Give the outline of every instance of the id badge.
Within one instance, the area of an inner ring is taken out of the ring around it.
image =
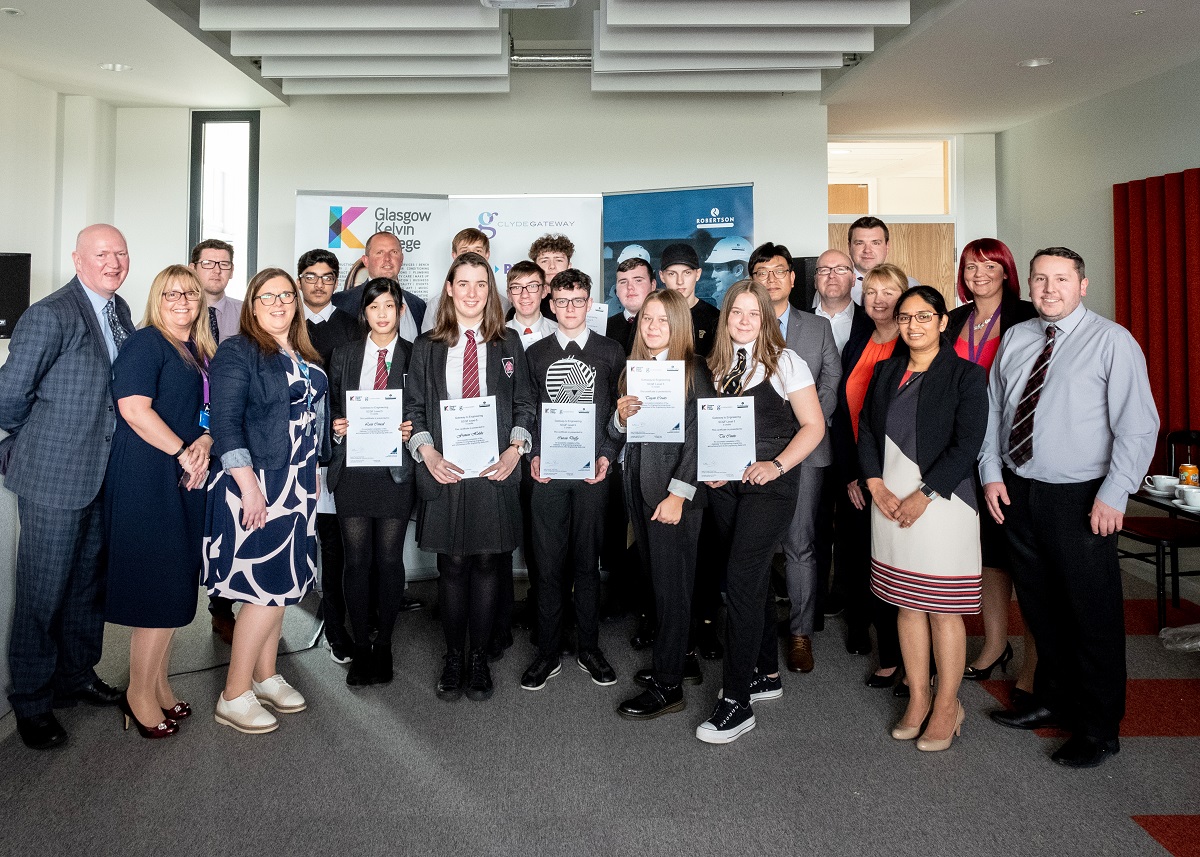
[[[210,407],[206,404],[201,410],[199,418],[199,426],[203,429],[209,429],[210,415]]]

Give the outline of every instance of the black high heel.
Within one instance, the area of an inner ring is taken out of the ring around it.
[[[1007,675],[1007,664],[1013,659],[1014,654],[1011,643],[1006,643],[1005,647],[999,658],[990,665],[984,668],[975,668],[968,665],[964,670],[963,679],[978,681],[988,680],[995,668],[999,666],[1003,672]]]
[[[179,729],[178,722],[168,717],[162,722],[152,727],[146,727],[139,721],[132,711],[125,693],[122,693],[117,703],[119,708],[123,715],[124,731],[128,730],[131,723],[135,725],[140,735],[147,739],[156,739],[165,738],[175,734]]]

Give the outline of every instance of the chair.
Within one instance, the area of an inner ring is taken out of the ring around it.
[[[1159,631],[1166,625],[1166,579],[1168,572],[1172,579],[1172,607],[1180,608],[1179,577],[1200,576],[1200,569],[1183,572],[1179,570],[1178,549],[1200,547],[1200,522],[1179,519],[1173,511],[1166,517],[1125,517],[1120,535],[1128,539],[1153,547],[1153,551],[1140,552],[1120,550],[1119,555],[1154,565],[1156,574],[1157,624]],[[1200,462],[1200,455],[1192,459],[1191,450],[1200,451],[1200,430],[1181,430],[1167,433],[1165,441],[1169,474],[1177,473],[1177,449],[1182,446],[1188,450],[1188,460]],[[1166,566],[1168,555],[1170,562],[1169,572]]]

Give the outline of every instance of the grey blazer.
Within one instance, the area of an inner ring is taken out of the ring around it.
[[[802,464],[813,467],[824,467],[832,464],[832,451],[830,433],[831,419],[837,403],[837,392],[842,373],[841,359],[837,349],[829,321],[812,313],[792,308],[789,314],[785,339],[787,347],[797,353],[805,362],[813,375],[821,407],[826,423],[825,436]]]
[[[15,493],[41,505],[62,509],[82,509],[96,498],[102,486],[115,426],[115,407],[111,393],[111,362],[100,323],[79,279],[74,277],[67,285],[32,305],[21,317],[14,330],[7,361],[0,368],[0,427],[12,433],[2,444],[10,447],[11,454],[4,484]],[[129,333],[135,330],[127,303],[118,296],[114,298],[117,314]]]

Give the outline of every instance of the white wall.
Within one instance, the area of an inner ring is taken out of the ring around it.
[[[956,244],[959,252],[966,243],[981,237],[997,237],[997,175],[995,134],[967,134],[956,137],[955,156],[958,168],[955,207],[957,214]]]
[[[1114,311],[1112,185],[1200,166],[1200,106],[1196,95],[1200,90],[1200,63],[1194,63],[1002,133],[997,140],[1000,238],[1010,245],[1022,269],[1037,248],[1056,244],[1074,249],[1084,257],[1090,282],[1085,304],[1110,318]]]

